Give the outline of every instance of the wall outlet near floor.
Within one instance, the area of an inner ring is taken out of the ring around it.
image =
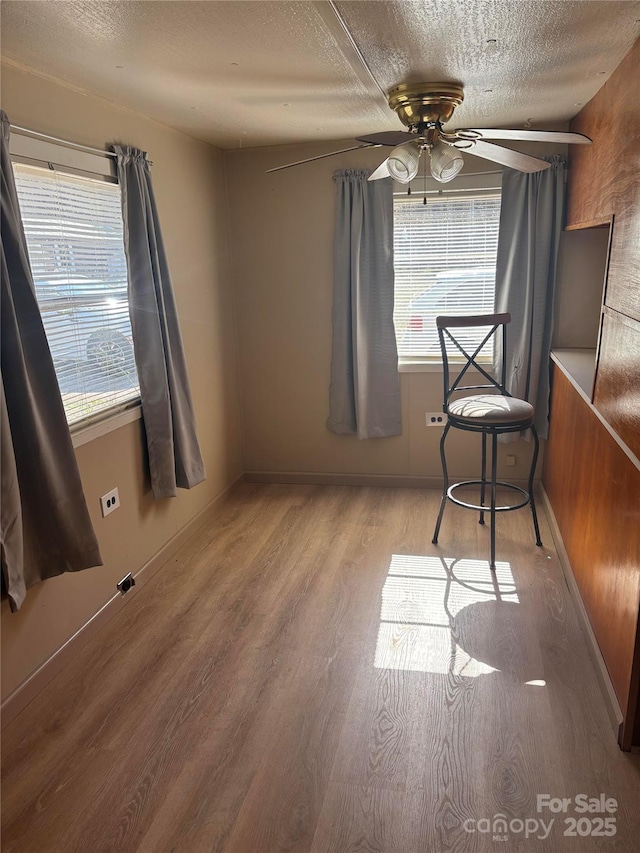
[[[435,426],[444,426],[446,422],[446,415],[441,411],[439,412],[434,412],[426,413],[426,427]]]
[[[512,454],[510,454],[506,456],[506,465],[510,467],[512,467],[516,465],[516,456]]]
[[[126,576],[117,583],[117,588],[124,596],[135,584],[135,580],[132,574],[128,573]]]
[[[117,487],[100,497],[103,518],[105,517],[116,509],[120,507],[120,504],[118,488]]]

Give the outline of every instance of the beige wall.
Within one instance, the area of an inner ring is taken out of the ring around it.
[[[438,448],[441,429],[425,427],[425,413],[442,409],[442,373],[413,373],[401,375],[403,435],[395,438],[359,441],[355,438],[335,435],[326,430],[331,351],[332,269],[334,206],[333,171],[342,168],[374,168],[386,156],[381,149],[352,152],[267,175],[264,170],[350,145],[346,143],[288,146],[225,152],[235,282],[245,466],[248,472],[306,472],[376,474],[439,477],[441,472]],[[454,476],[475,476],[479,467],[479,437],[458,432],[450,437],[449,465]],[[517,467],[507,469],[513,477],[526,477],[531,451],[529,444],[519,443],[500,447],[500,455],[516,454]],[[475,172],[498,168],[469,156],[464,171]],[[555,154],[554,146],[543,146],[528,153]]]
[[[86,495],[106,566],[47,580],[31,590],[20,612],[11,615],[6,601],[2,601],[2,694],[4,698],[76,631],[116,592],[116,583],[125,573],[138,570],[181,528],[230,484],[242,471],[236,365],[222,152],[148,119],[49,80],[3,66],[2,105],[13,123],[101,148],[116,140],[147,149],[153,162],[153,179],[182,327],[200,440],[207,470],[207,481],[175,499],[154,502],[145,477],[141,422],[131,423],[76,450]],[[122,507],[106,519],[100,517],[99,496],[118,485]]]

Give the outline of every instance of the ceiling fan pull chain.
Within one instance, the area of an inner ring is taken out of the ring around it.
[[[423,174],[424,188],[423,205],[427,205],[427,154],[425,153],[423,157]],[[430,156],[430,150],[429,153]]]

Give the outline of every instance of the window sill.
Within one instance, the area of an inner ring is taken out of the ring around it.
[[[443,365],[441,360],[427,361],[420,361],[402,360],[398,362],[398,373],[442,373],[443,369]]]
[[[443,364],[441,360],[425,361],[400,360],[398,363],[398,373],[443,373]],[[450,369],[464,365],[464,359],[453,359],[449,358]],[[485,369],[490,369],[492,365],[491,361],[478,359],[479,365],[485,365]]]
[[[133,405],[124,410],[108,416],[101,420],[83,427],[80,423],[76,428],[71,427],[71,434],[73,447],[77,448],[126,425],[142,418],[142,412],[140,400]]]

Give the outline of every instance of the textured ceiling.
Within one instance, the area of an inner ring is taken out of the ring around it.
[[[425,0],[421,2],[182,2],[94,2],[87,0],[67,2],[4,0],[1,6],[3,59],[51,76],[118,103],[224,148],[347,138],[401,126],[381,94],[396,83],[428,80],[461,82],[465,88],[465,101],[451,126],[517,126],[529,119],[536,126],[572,117],[598,90],[640,34],[640,2],[570,2],[550,0]]]
[[[353,33],[374,77],[386,92],[397,83],[442,80],[463,83],[466,102],[457,110],[450,127],[475,126],[517,126],[529,119],[536,123],[571,119],[597,91],[640,35],[640,3],[608,2],[554,2],[535,0],[474,0],[468,2],[425,1],[419,2],[379,3],[339,1],[336,5],[347,26]]]

